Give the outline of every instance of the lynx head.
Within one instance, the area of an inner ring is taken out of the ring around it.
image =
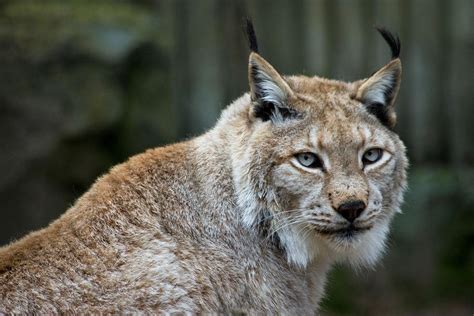
[[[407,160],[404,145],[393,130],[396,122],[394,103],[399,88],[401,76],[400,45],[398,39],[383,29],[378,29],[392,49],[392,60],[368,78],[351,83],[304,76],[282,76],[266,61],[259,55],[253,30],[249,24],[252,51],[249,60],[249,73],[250,93],[246,99],[248,106],[233,163],[234,178],[239,204],[243,210],[242,220],[247,227],[260,230],[266,239],[276,243],[285,252],[289,262],[297,266],[304,267],[319,256],[347,261],[355,265],[373,264],[383,250],[391,218],[399,210],[406,181]]]

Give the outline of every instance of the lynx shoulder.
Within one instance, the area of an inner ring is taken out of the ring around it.
[[[282,76],[259,53],[253,27],[249,23],[248,30],[251,50],[248,68],[250,91],[229,105],[214,128],[205,134],[186,142],[147,151],[112,169],[98,180],[65,214],[48,226],[0,249],[0,313],[24,313],[95,312],[99,313],[150,312],[233,312],[300,314],[314,313],[324,292],[327,273],[334,262],[345,262],[354,266],[374,265],[382,253],[392,218],[399,210],[406,183],[407,160],[403,144],[393,129],[396,123],[394,104],[401,80],[400,42],[386,30],[379,30],[392,49],[392,60],[368,78],[350,83],[307,76]]]

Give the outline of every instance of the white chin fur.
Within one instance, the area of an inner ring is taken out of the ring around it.
[[[353,268],[370,267],[375,265],[380,258],[384,251],[389,229],[388,223],[379,223],[368,231],[349,239],[320,236],[316,232],[312,235],[304,233],[296,227],[289,228],[279,231],[280,240],[286,251],[287,258],[289,263],[301,268],[305,268],[313,261],[317,258],[322,256],[328,259],[350,264]]]
[[[338,261],[348,263],[352,266],[357,268],[365,266],[374,266],[380,258],[384,251],[389,229],[388,223],[378,223],[374,227],[358,236],[355,236],[349,239],[339,238],[341,239],[336,239],[326,240],[328,247],[334,252],[335,258]]]
[[[317,243],[314,233],[308,231],[304,229],[304,225],[294,225],[279,232],[280,241],[286,252],[287,259],[289,263],[301,268],[306,268],[313,259],[322,252],[321,245]]]

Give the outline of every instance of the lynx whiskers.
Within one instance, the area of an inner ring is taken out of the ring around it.
[[[386,30],[378,29],[392,49],[392,60],[368,78],[350,83],[316,77],[282,76],[260,55],[252,24],[247,23],[251,50],[248,67],[249,91],[229,105],[214,128],[205,134],[185,142],[146,151],[113,168],[96,182],[66,213],[47,227],[0,249],[0,313],[103,313],[210,312],[227,313],[242,311],[251,314],[314,314],[324,293],[327,273],[334,262],[341,261],[357,267],[374,265],[383,251],[391,220],[399,210],[406,185],[407,160],[403,144],[393,129],[396,122],[394,104],[401,80],[400,41]]]

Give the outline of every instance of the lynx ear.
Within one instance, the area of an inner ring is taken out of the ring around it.
[[[396,115],[394,111],[394,103],[399,89],[401,78],[401,71],[402,71],[400,59],[397,58],[386,65],[369,78],[362,83],[359,87],[356,94],[356,99],[365,104],[369,112],[373,114],[385,125],[392,128],[396,125]]]
[[[369,78],[364,81],[359,85],[355,94],[355,98],[366,105],[368,111],[374,115],[385,125],[392,128],[396,125],[396,115],[394,109],[394,104],[400,85],[402,69],[401,62],[399,58],[401,46],[398,36],[394,35],[387,30],[379,27],[377,29],[390,47],[392,54],[392,60]]]
[[[271,120],[274,122],[280,122],[290,118],[298,117],[298,112],[294,109],[288,106],[288,100],[294,97],[294,93],[291,89],[288,84],[274,68],[256,52],[251,52],[249,59],[249,79],[251,99],[254,104],[254,115],[264,121]]]

